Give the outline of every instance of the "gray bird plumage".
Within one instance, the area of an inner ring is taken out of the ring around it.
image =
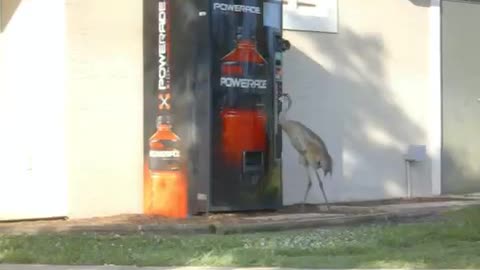
[[[307,196],[312,184],[309,167],[313,168],[328,209],[329,209],[329,205],[327,197],[324,190],[323,183],[319,175],[317,170],[322,169],[324,177],[329,174],[331,175],[333,164],[332,159],[323,140],[308,127],[298,121],[286,119],[286,114],[292,105],[292,101],[288,94],[283,94],[281,98],[286,98],[287,104],[286,110],[282,110],[279,119],[279,123],[282,129],[287,135],[292,145],[299,154],[300,164],[304,166],[306,170],[308,178],[308,184],[303,203],[305,205]]]

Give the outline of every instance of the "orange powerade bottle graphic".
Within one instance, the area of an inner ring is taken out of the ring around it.
[[[221,59],[221,78],[220,85],[226,92],[226,101],[220,114],[223,123],[222,138],[223,154],[226,162],[236,167],[240,168],[244,151],[258,151],[262,152],[266,151],[267,143],[266,127],[267,123],[267,117],[263,109],[257,105],[262,102],[258,97],[262,95],[261,93],[267,90],[267,82],[263,74],[267,62],[264,58],[257,50],[254,38],[242,38],[239,28],[237,35],[236,47]]]
[[[171,130],[170,118],[167,116],[158,116],[157,121],[157,131],[149,138],[149,170],[151,181],[151,191],[150,210],[151,214],[177,218],[185,218],[187,215],[187,185],[185,175],[183,171],[180,159],[180,152],[178,146],[180,138]]]
[[[240,168],[243,155],[243,151],[266,151],[266,146],[267,144],[265,131],[266,125],[266,115],[261,110],[245,109],[227,108],[221,111],[221,117],[223,121],[222,144],[224,148],[224,156],[229,164]]]

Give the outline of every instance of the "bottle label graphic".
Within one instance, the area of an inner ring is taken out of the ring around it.
[[[164,120],[167,116],[159,116],[157,120],[157,130],[155,134],[150,138],[149,143],[150,148],[149,153],[149,168],[152,173],[167,170],[171,171],[175,171],[180,169],[180,152],[178,149],[179,137],[172,131],[168,120]]]
[[[237,34],[236,47],[221,59],[221,69],[220,86],[226,88],[238,88],[244,90],[263,90],[267,89],[267,79],[265,78],[265,71],[267,64],[267,62],[261,54],[257,51],[255,39],[253,38],[244,38],[242,35],[242,28],[238,27]]]

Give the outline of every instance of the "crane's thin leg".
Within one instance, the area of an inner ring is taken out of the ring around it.
[[[305,210],[305,207],[307,196],[310,190],[312,185],[312,181],[311,178],[308,165],[305,165],[305,167],[308,179],[308,183],[306,191],[304,197],[304,199],[302,207],[302,212],[306,211]]]
[[[315,172],[317,178],[319,182],[319,185],[324,197],[326,204],[327,210],[330,210],[330,208],[326,194],[324,190],[323,183],[321,180],[321,179],[316,169]]]

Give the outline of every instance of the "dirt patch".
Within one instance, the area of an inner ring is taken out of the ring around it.
[[[0,227],[23,226],[56,226],[89,225],[97,225],[127,224],[134,225],[157,224],[199,224],[222,223],[226,224],[245,223],[249,223],[253,222],[252,217],[273,217],[282,214],[315,213],[321,213],[327,211],[319,211],[317,206],[312,205],[306,207],[304,212],[302,212],[300,207],[286,207],[278,210],[264,211],[239,212],[229,213],[212,213],[208,216],[204,215],[198,215],[183,219],[168,218],[160,216],[155,216],[139,214],[126,214],[102,217],[75,219],[54,219],[26,220],[0,222]]]
[[[376,200],[366,201],[352,202],[338,203],[334,205],[341,206],[350,206],[369,207],[373,207],[387,205],[401,204],[424,203],[440,202],[463,201],[471,201],[475,199],[471,198],[463,198],[441,197],[419,197],[415,198],[398,198],[394,199]]]
[[[199,226],[203,225],[216,224],[230,225],[233,224],[252,224],[270,221],[287,220],[295,219],[297,217],[307,219],[313,215],[317,218],[346,217],[367,214],[372,214],[381,213],[381,210],[374,208],[383,205],[437,202],[443,202],[469,199],[457,199],[437,197],[435,198],[393,199],[388,200],[345,203],[332,204],[329,212],[324,205],[297,205],[287,206],[277,210],[240,212],[230,213],[212,213],[208,216],[204,215],[193,216],[187,219],[176,219],[138,214],[120,215],[82,219],[58,219],[0,222],[0,230],[12,228],[18,229],[23,228],[29,229],[42,228],[68,228],[79,227],[87,229],[92,227],[105,229],[124,226],[134,227],[164,225],[170,226],[195,225]]]

